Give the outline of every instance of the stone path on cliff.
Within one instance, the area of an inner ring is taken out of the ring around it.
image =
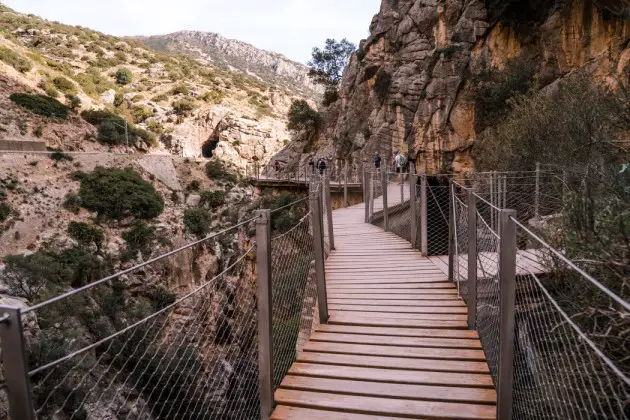
[[[441,269],[402,239],[375,226],[364,223],[364,204],[337,210],[333,214],[336,248],[326,262],[326,278],[329,312],[329,323],[316,328],[275,394],[276,407],[271,419],[340,419],[445,418],[490,419],[496,416],[496,394],[478,333],[467,329],[466,307],[455,288]]]

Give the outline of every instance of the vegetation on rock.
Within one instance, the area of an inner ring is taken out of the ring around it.
[[[312,108],[309,105],[305,100],[295,100],[291,106],[288,115],[288,122],[287,127],[292,131],[302,131],[311,132],[316,131],[320,124],[321,120],[320,114]]]
[[[46,116],[63,118],[67,118],[68,114],[68,107],[53,98],[35,94],[21,93],[15,93],[10,95],[10,100],[28,110],[36,114]]]
[[[94,244],[99,250],[105,238],[103,230],[89,224],[81,222],[71,221],[68,226],[67,230],[70,237],[76,240],[80,245],[89,246]]]
[[[187,229],[192,233],[200,237],[201,237],[208,233],[210,226],[211,221],[210,216],[206,210],[199,208],[190,208],[185,210],[184,217],[184,224]]]
[[[31,62],[14,51],[8,48],[4,47],[0,47],[0,60],[8,64],[13,67],[17,70],[23,73],[30,71],[33,67]]]
[[[162,213],[164,206],[163,199],[150,182],[144,181],[137,172],[129,168],[123,169],[98,167],[91,173],[86,175],[82,181],[80,189],[81,205],[86,209],[97,212],[99,216],[118,220],[131,216],[140,219],[153,219]]]
[[[317,47],[313,48],[311,61],[309,61],[308,65],[310,69],[309,76],[314,82],[323,86],[327,92],[326,96],[329,101],[337,90],[344,70],[352,54],[356,50],[356,46],[346,39],[339,41],[332,39],[327,39],[324,48],[321,49]]]

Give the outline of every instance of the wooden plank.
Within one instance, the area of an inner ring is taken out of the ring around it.
[[[339,325],[321,324],[315,328],[315,331],[322,332],[332,332],[350,334],[361,334],[384,335],[393,336],[416,337],[456,338],[460,338],[479,339],[479,334],[475,331],[467,330],[431,329],[398,328],[376,327],[369,327],[347,326]]]
[[[468,388],[463,387],[459,388],[443,386],[406,384],[378,383],[373,382],[339,379],[295,376],[289,375],[281,383],[280,388],[352,395],[383,397],[399,399],[426,400],[450,402],[463,402],[492,405],[496,403],[496,392],[492,389]]]
[[[372,368],[305,363],[296,362],[291,367],[288,374],[302,376],[308,376],[372,381],[379,382],[400,383],[430,385],[461,386],[480,388],[493,388],[494,384],[489,374],[481,374],[445,372],[435,372],[431,371]]]
[[[443,283],[445,278],[441,277],[429,278],[425,277],[421,278],[416,277],[412,278],[397,278],[393,279],[375,278],[357,278],[356,276],[351,278],[335,277],[331,276],[327,278],[327,284],[377,284],[381,285],[390,284],[424,283]]]
[[[298,407],[294,407],[279,405],[275,409],[270,418],[272,420],[347,420],[399,420],[399,417],[381,416],[370,415],[349,413],[345,413],[337,411],[330,411]]]
[[[414,401],[384,398],[340,395],[336,394],[279,389],[276,393],[276,401],[281,405],[285,405],[332,410],[363,414],[388,415],[411,418],[426,417],[437,419],[496,419],[496,408],[490,405],[420,401]]]
[[[401,300],[387,299],[362,299],[340,298],[333,298],[329,296],[328,300],[329,304],[333,303],[343,305],[360,305],[367,306],[371,305],[386,306],[392,306],[405,307],[409,306],[416,307],[465,307],[464,302],[460,299],[438,300],[423,300],[405,299]]]
[[[410,317],[398,318],[383,314],[377,317],[363,316],[358,313],[349,314],[346,312],[334,312],[330,313],[329,324],[363,326],[401,327],[406,328],[444,328],[467,329],[467,323],[466,319],[458,320],[446,320],[418,319]]]
[[[343,354],[336,354],[309,352],[300,352],[296,357],[296,362],[303,362],[324,364],[356,366],[361,367],[388,368],[411,370],[420,370],[440,372],[451,372],[472,373],[489,374],[489,369],[486,362],[426,359],[417,359],[394,357],[374,356]]]
[[[411,306],[405,307],[393,305],[389,306],[363,305],[344,305],[329,302],[329,309],[336,311],[349,311],[368,312],[391,313],[418,314],[467,314],[467,307],[437,307],[431,306],[417,307]]]
[[[446,314],[434,313],[430,310],[425,313],[398,312],[363,311],[357,308],[356,310],[349,308],[344,309],[329,309],[330,316],[334,315],[340,317],[375,318],[403,319],[420,320],[456,321],[462,321],[467,320],[467,314]]]
[[[311,341],[366,344],[393,346],[423,347],[446,348],[458,348],[481,349],[481,342],[477,339],[430,338],[422,337],[395,337],[383,335],[370,335],[350,334],[336,333],[316,332],[311,335]]]
[[[444,301],[450,300],[459,301],[459,299],[456,293],[448,294],[431,294],[419,293],[416,291],[405,291],[405,289],[397,289],[400,291],[395,291],[395,289],[390,290],[389,293],[376,294],[362,293],[353,293],[339,292],[338,289],[333,290],[328,289],[328,299],[349,299],[358,300],[362,299],[375,300],[393,300],[400,301],[412,299],[413,300],[421,300]]]
[[[405,347],[370,345],[360,344],[338,343],[308,342],[304,347],[304,351],[361,355],[376,356],[419,358],[454,360],[467,361],[485,361],[485,356],[482,350],[458,349],[443,349],[427,348]]]
[[[456,292],[454,283],[448,282],[424,283],[389,284],[385,284],[381,285],[377,284],[340,284],[337,282],[327,282],[328,290],[344,290],[363,289],[371,293],[374,290],[390,290],[394,291],[398,289],[410,289],[417,290],[423,293],[428,292],[435,289],[436,293],[442,293],[448,291],[452,291]]]

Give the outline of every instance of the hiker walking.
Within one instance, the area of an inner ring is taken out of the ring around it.
[[[404,165],[406,164],[406,160],[403,154],[402,154],[397,151],[396,150],[395,162],[396,172],[398,175],[399,179],[399,183],[401,183],[402,184],[404,176]]]
[[[382,159],[379,153],[377,152],[375,152],[374,157],[374,166],[377,172],[381,171],[380,170]]]
[[[314,159],[312,155],[310,155],[308,159],[308,165],[310,166],[311,172],[312,173],[314,173],[315,169],[315,164]]]
[[[321,158],[318,160],[317,167],[320,171],[320,175],[324,176],[324,171],[326,170],[327,166],[326,162],[324,158]]]

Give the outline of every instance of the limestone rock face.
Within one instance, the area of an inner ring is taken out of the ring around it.
[[[380,11],[371,22],[369,38],[361,42],[360,54],[355,54],[346,69],[340,87],[340,99],[325,112],[323,128],[314,144],[308,144],[310,153],[331,158],[347,158],[357,168],[362,160],[370,161],[375,150],[388,159],[395,150],[409,151],[419,171],[439,172],[450,171],[460,172],[473,170],[474,162],[472,151],[474,144],[488,126],[479,126],[472,79],[484,69],[503,69],[510,59],[518,58],[534,69],[535,77],[541,87],[551,84],[579,69],[584,69],[600,80],[611,85],[628,78],[630,53],[627,42],[630,31],[630,22],[622,16],[628,5],[626,0],[594,1],[581,0],[551,1],[535,6],[523,1],[505,1],[488,8],[489,1],[477,0],[383,0]],[[281,156],[296,161],[306,159],[305,142],[298,142],[283,150]]]

